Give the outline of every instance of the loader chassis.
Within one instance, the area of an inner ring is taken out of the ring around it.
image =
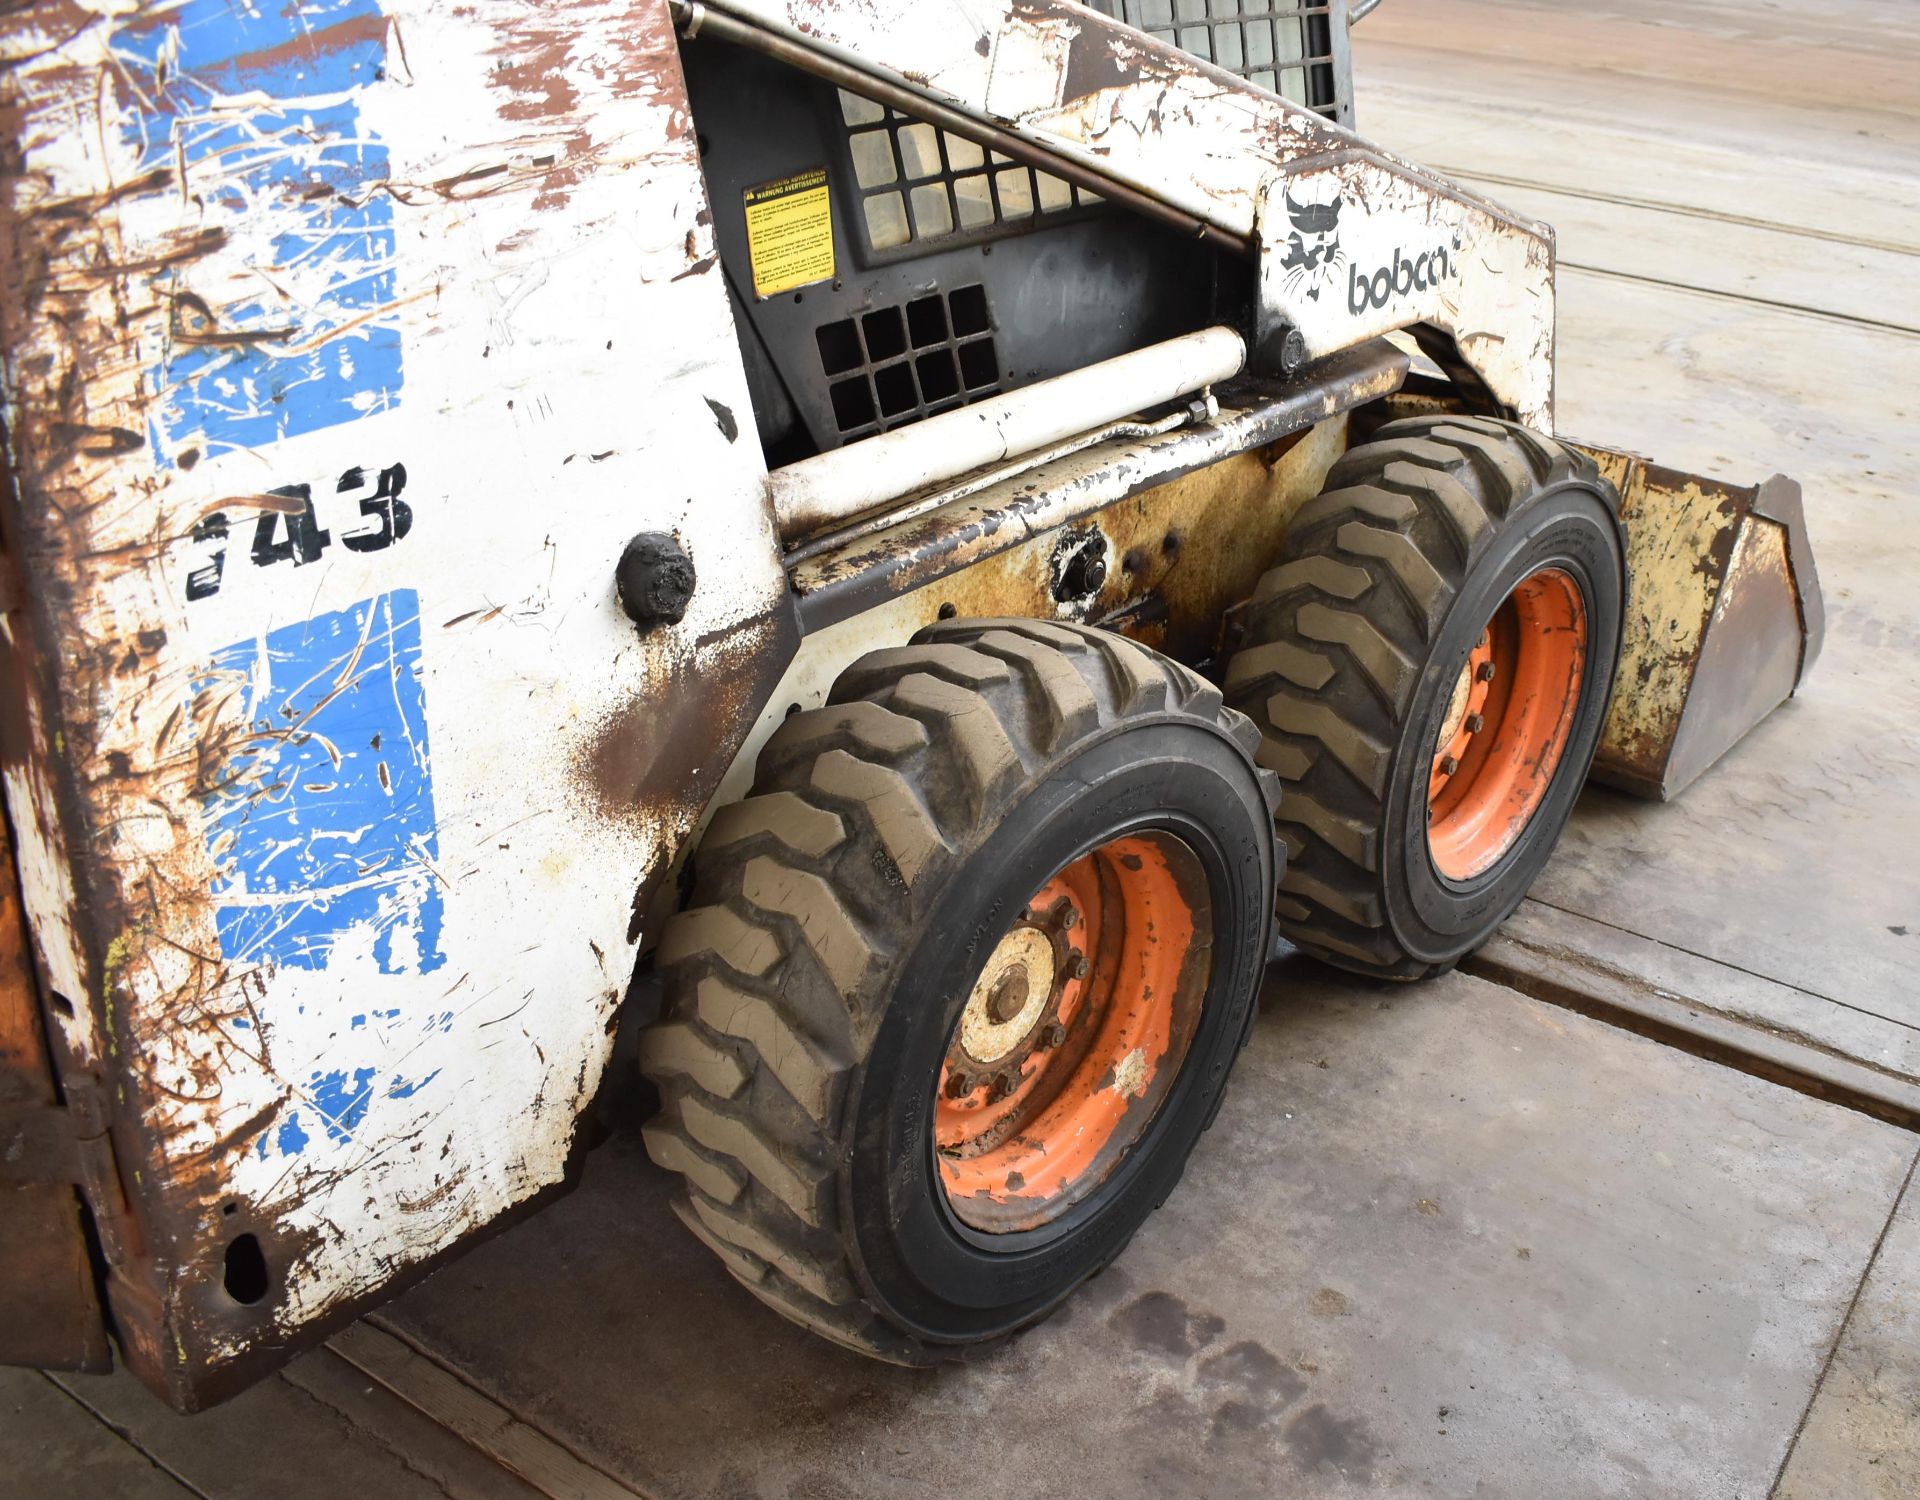
[[[1325,118],[1097,13],[1054,0],[884,8],[844,0],[699,6],[328,0],[293,15],[187,0],[77,16],[49,0],[11,13],[0,335],[7,471],[0,762],[32,969],[7,1009],[9,1138],[65,1143],[23,1158],[48,1234],[0,1249],[16,1290],[55,1252],[95,1262],[122,1357],[182,1409],[216,1401],[568,1181],[632,977],[678,905],[701,820],[747,793],[756,754],[866,651],[959,616],[1096,624],[1190,664],[1219,664],[1245,599],[1302,507],[1386,399],[1552,425],[1552,244],[1549,232],[1382,152]],[[1689,541],[1721,562],[1689,596],[1655,595],[1638,650],[1661,701],[1638,717],[1626,773],[1659,790],[1694,772],[1806,670],[1819,622],[1795,493],[1696,489]],[[860,512],[783,525],[768,465],[787,475],[1067,372],[1222,328],[1245,339],[1245,370],[1084,444]],[[1693,671],[1748,644],[1739,599],[1767,619],[1762,671],[1681,754]],[[1350,121],[1342,9],[1327,8],[1304,63],[1326,115]],[[0,1356],[99,1368],[105,1348],[83,1295],[67,1328]],[[1655,536],[1677,477],[1598,455]],[[938,172],[910,173],[902,138],[925,120],[938,149]],[[1403,328],[1454,382],[1410,381]],[[1200,680],[1168,665],[1168,692],[1210,714]],[[887,135],[900,198],[877,172],[865,136]]]

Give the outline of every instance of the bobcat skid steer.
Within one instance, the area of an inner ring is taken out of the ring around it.
[[[568,1182],[622,1022],[663,1100],[645,1142],[684,1183],[680,1215],[755,1295],[834,1340],[889,1360],[925,1363],[1035,1321],[1112,1257],[1181,1175],[1248,1031],[1273,936],[1360,974],[1410,979],[1449,967],[1504,920],[1543,865],[1587,775],[1671,796],[1795,688],[1819,647],[1820,599],[1793,483],[1741,488],[1568,441],[1554,431],[1552,235],[1353,133],[1345,0],[968,0],[20,0],[3,23],[0,359],[6,443],[0,741],[9,847],[0,1043],[0,1357],[51,1367],[125,1362],[182,1409],[217,1401]]]

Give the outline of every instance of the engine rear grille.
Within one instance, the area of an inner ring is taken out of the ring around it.
[[[1031,220],[1098,203],[1098,196],[895,110],[842,90],[838,96],[869,251],[882,256],[931,240],[995,238]]]
[[[858,315],[819,326],[814,334],[823,373],[827,376],[833,417],[842,442],[898,427],[998,391],[1002,377],[985,287],[970,285],[922,296],[906,303],[871,308]]]
[[[1352,123],[1350,72],[1345,58],[1344,9],[1337,21],[1331,0],[1085,0],[1092,8],[1341,123]]]

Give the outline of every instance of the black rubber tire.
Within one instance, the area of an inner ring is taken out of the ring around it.
[[[872,652],[842,674],[825,708],[790,716],[760,753],[753,795],[718,812],[699,848],[692,904],[662,932],[665,1011],[641,1037],[641,1061],[664,1103],[643,1133],[653,1160],[685,1178],[678,1213],[748,1289],[785,1315],[844,1345],[899,1364],[931,1364],[1039,1319],[1115,1255],[1175,1184],[1248,1034],[1269,949],[1278,846],[1272,835],[1273,778],[1254,764],[1259,733],[1209,683],[1148,649],[1102,631],[1022,620],[942,622],[902,648]],[[936,1178],[929,1115],[947,1043],[981,964],[1031,893],[1070,859],[1130,828],[1172,828],[1200,857],[1215,918],[1210,982],[1182,1068],[1142,1137],[1094,1193],[1036,1231],[986,1236],[958,1222]]]
[[[1598,745],[1617,661],[1625,595],[1625,556],[1617,493],[1585,455],[1510,422],[1442,414],[1390,422],[1334,464],[1321,494],[1293,518],[1280,559],[1258,585],[1225,680],[1227,700],[1262,727],[1261,762],[1283,779],[1276,824],[1289,855],[1277,902],[1280,931],[1295,945],[1336,966],[1378,977],[1410,980],[1448,968],[1483,942],[1522,900],[1559,838]],[[1427,782],[1435,742],[1454,683],[1490,616],[1520,580],[1552,564],[1573,575],[1587,612],[1588,646],[1577,707],[1562,756],[1539,807],[1499,862],[1470,882],[1449,881],[1433,865],[1426,834]]]

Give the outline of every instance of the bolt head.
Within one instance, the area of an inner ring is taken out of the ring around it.
[[[1104,533],[1095,528],[1065,532],[1054,548],[1050,565],[1052,596],[1057,603],[1067,604],[1089,601],[1103,589],[1107,580],[1109,543]]]
[[[1456,757],[1449,755],[1442,758],[1440,768],[1443,774],[1450,776],[1456,773],[1459,767],[1459,763]]]
[[[1478,669],[1476,675],[1481,682],[1491,682],[1496,674],[1496,670],[1493,662],[1483,662]]]
[[[975,1080],[969,1073],[959,1070],[949,1072],[946,1092],[950,1098],[961,1099],[972,1093],[976,1086]]]
[[[1468,715],[1464,722],[1466,730],[1471,734],[1478,734],[1485,726],[1485,721],[1483,716],[1477,713]]]
[[[1307,344],[1299,328],[1287,327],[1268,343],[1272,358],[1282,375],[1293,375],[1307,362]]]
[[[1082,954],[1076,953],[1067,966],[1070,976],[1075,979],[1082,979],[1086,977],[1089,966],[1086,957]]]
[[[661,623],[676,623],[684,617],[695,585],[695,572],[691,558],[675,537],[664,533],[650,532],[635,536],[626,547],[616,568],[616,589],[622,609],[636,625],[647,627]]]
[[[1060,918],[1060,925],[1063,930],[1070,930],[1076,926],[1081,918],[1078,909],[1069,904],[1065,906]]]
[[[1047,1026],[1045,1037],[1045,1043],[1050,1047],[1059,1047],[1064,1043],[1067,1034],[1065,1025],[1057,1020]]]

